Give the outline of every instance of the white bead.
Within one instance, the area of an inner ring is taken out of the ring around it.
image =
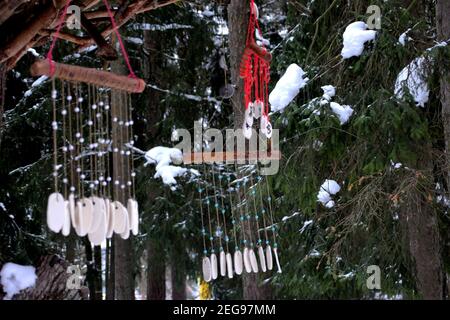
[[[81,168],[79,167],[75,170],[79,173],[81,172]]]
[[[127,151],[126,154],[128,156],[132,153],[129,151]]]
[[[76,190],[77,189],[73,186],[71,186],[70,189],[71,192],[75,192]]]
[[[53,177],[57,177],[58,175],[58,173],[57,172],[53,172]]]
[[[107,182],[103,181],[105,182],[102,182],[103,187],[104,186],[107,186]]]
[[[113,122],[117,122],[118,120],[117,116],[116,118],[115,116],[113,119]]]
[[[104,177],[102,176],[100,176],[99,179],[99,181],[104,181]]]
[[[66,99],[68,100],[66,101],[72,101],[73,97],[70,95],[69,96],[68,95]]]
[[[81,137],[81,133],[76,133],[75,137],[76,135],[76,138],[80,138]]]
[[[117,179],[114,183],[115,185],[119,185],[119,181]]]
[[[119,120],[119,125],[122,126],[123,126],[124,122],[121,120],[120,122]]]
[[[85,139],[84,138],[80,138],[79,141],[80,143],[84,143],[85,141]]]
[[[70,145],[69,148],[70,151],[73,151],[74,150],[74,146],[72,145]]]
[[[108,106],[107,104],[104,108],[105,110],[109,110],[110,108],[109,104]]]
[[[124,155],[125,153],[124,149],[123,151],[122,149],[120,152],[121,155]]]
[[[95,104],[93,104],[92,107],[93,110],[96,110],[97,109],[97,105]]]
[[[111,177],[107,177],[107,181],[110,182],[111,182],[112,178]]]
[[[67,110],[65,109],[64,108],[61,112],[62,115],[65,116],[67,115]]]
[[[64,184],[67,184],[68,183],[68,179],[66,178],[65,178],[62,180]]]
[[[95,187],[93,183],[92,183],[88,186],[92,189],[96,188]]]
[[[81,174],[80,177],[83,181],[86,177],[86,175],[85,174]]]
[[[132,184],[131,180],[130,182],[129,180],[127,183],[128,186],[131,186]]]
[[[99,185],[99,181],[97,180],[94,181],[95,185]]]
[[[57,91],[55,90],[53,90],[51,95],[52,99],[56,99],[57,97]]]
[[[68,149],[65,145],[62,149],[63,152],[67,152],[68,150]]]
[[[136,175],[135,171],[134,173],[133,171],[131,174],[132,177],[135,177]]]
[[[99,114],[98,112],[96,115],[97,118],[100,118],[101,116],[100,112]]]
[[[118,148],[114,148],[113,152],[114,151],[116,153],[120,150]]]
[[[130,145],[134,145],[135,144],[134,140],[132,140],[128,143],[130,143]]]
[[[78,102],[82,103],[84,100],[84,98],[83,97],[79,97],[78,100]]]
[[[75,107],[77,108],[74,108],[75,113],[79,113],[80,112],[80,108],[79,107]]]
[[[102,101],[100,101],[99,104],[100,107],[104,106],[104,102]]]
[[[93,121],[91,120],[90,120],[86,123],[90,126],[94,125],[93,124]]]
[[[57,130],[58,129],[58,125],[57,122],[53,121],[52,124],[52,126],[53,130]]]
[[[134,121],[132,119],[130,122],[130,125],[134,125]]]
[[[121,185],[121,189],[125,189],[126,186],[123,184]]]

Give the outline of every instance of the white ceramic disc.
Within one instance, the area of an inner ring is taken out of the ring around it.
[[[124,231],[121,233],[120,234],[121,238],[125,240],[126,240],[129,238],[130,234],[129,214],[127,208],[126,208],[123,206],[122,205],[123,214],[126,218],[125,227]]]
[[[92,201],[88,198],[84,198],[80,200],[82,207],[81,213],[82,217],[83,218],[79,220],[82,221],[80,228],[80,233],[84,235],[88,233],[91,228],[93,219],[93,206]]]
[[[219,256],[220,264],[220,273],[222,277],[226,276],[226,255],[224,251],[221,251]]]
[[[237,275],[241,275],[243,271],[243,259],[242,254],[240,250],[236,251],[235,250],[234,257],[234,268],[235,272]]]
[[[268,245],[265,250],[267,266],[268,271],[273,269],[273,267],[272,249],[270,245]]]
[[[64,224],[66,206],[64,198],[62,194],[58,193],[54,193],[49,196],[48,200],[47,211],[47,224],[50,230],[58,234],[62,229]]]
[[[278,274],[279,273],[282,273],[281,266],[279,260],[278,254],[277,252],[277,248],[274,248],[273,250],[275,258],[275,259],[277,266],[278,271],[277,269]]]
[[[218,275],[218,264],[217,257],[215,253],[213,253],[210,258],[211,264],[211,272],[212,278],[213,280],[217,279]]]
[[[71,221],[71,225],[76,229],[78,228],[78,223],[76,215],[76,205],[75,198],[74,194],[70,194],[68,199],[69,203],[69,209]]]
[[[108,209],[107,210],[108,214],[107,215],[108,219],[107,226],[107,237],[108,239],[112,238],[114,231],[114,217],[115,217],[113,205],[109,199],[105,199],[105,205],[106,205]]]
[[[82,227],[83,225],[83,217],[84,219],[83,212],[83,207],[81,201],[77,201],[75,207],[75,214],[74,221],[76,222],[72,222],[73,225],[78,236],[82,237],[86,235],[88,233],[83,233]]]
[[[267,271],[265,255],[264,252],[264,250],[261,245],[260,247],[259,245],[258,249],[258,253],[261,269],[264,273],[265,272]]]
[[[267,133],[266,131],[267,127],[267,117],[264,115],[262,115],[260,119],[260,128],[261,134],[262,132],[265,136]]]
[[[249,249],[249,257],[252,270],[254,273],[258,273],[259,271],[258,264],[255,252],[253,248]]]
[[[106,230],[107,226],[105,201],[100,198],[94,198],[95,204],[93,204],[94,212],[95,217],[96,215],[96,220],[99,220],[97,228],[93,231],[89,232],[88,236],[89,240],[94,246],[98,246],[102,244],[106,239]]]
[[[64,222],[62,230],[62,234],[65,236],[67,236],[70,234],[71,224],[70,204],[66,199],[65,204],[65,208],[66,206],[64,213]]]
[[[209,282],[211,281],[211,263],[209,257],[205,256],[202,260],[202,267],[203,277],[204,281]]]
[[[93,218],[91,226],[89,233],[96,232],[94,231],[98,230],[100,224],[103,219],[103,217],[105,210],[105,205],[104,200],[98,197],[94,196],[90,198],[92,202],[93,206]]]
[[[254,104],[253,113],[254,119],[259,119],[261,117],[262,111],[264,107],[263,103],[261,101],[257,100]]]
[[[127,221],[128,217],[123,213],[125,213],[123,210],[123,206],[120,202],[116,201],[115,200],[112,204],[112,212],[114,216],[114,228],[113,228],[115,233],[120,234],[124,232],[127,225]]]
[[[226,254],[226,258],[227,270],[228,278],[233,278],[233,264],[232,257],[230,253],[228,253]]]
[[[127,204],[127,208],[129,216],[130,228],[132,232],[135,236],[138,234],[139,230],[139,222],[138,203],[133,199],[129,199]]]
[[[252,268],[250,260],[249,251],[250,250],[246,247],[245,249],[244,247],[243,258],[245,270],[247,273],[251,273],[252,272]]]

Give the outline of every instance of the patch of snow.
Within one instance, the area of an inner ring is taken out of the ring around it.
[[[405,32],[401,34],[398,40],[398,41],[400,45],[405,46],[407,42],[412,40],[412,38],[407,35],[410,30],[411,32],[411,28],[409,28],[409,29],[405,31]]]
[[[429,60],[422,56],[415,59],[399,73],[396,80],[394,93],[400,99],[404,97],[406,92],[405,89],[406,88],[415,100],[417,106],[424,107],[429,99],[429,88],[426,80],[428,75],[427,67]]]
[[[303,88],[307,83],[309,79],[305,77],[305,73],[302,68],[295,64],[291,64],[287,69],[285,73],[281,78],[276,85],[274,89],[270,94],[269,101],[272,107],[272,111],[276,112],[284,110],[285,107],[289,105],[298,94],[301,88]]]
[[[30,48],[26,51],[30,53],[35,57],[40,57],[40,53],[39,55],[36,50],[34,48]]]
[[[330,209],[334,207],[335,203],[332,199],[331,195],[336,195],[341,189],[340,185],[335,181],[333,180],[329,180],[327,179],[321,186],[317,196],[317,200],[321,203],[327,208]]]
[[[137,45],[142,45],[144,43],[143,39],[136,37],[128,37],[125,39],[130,42]]]
[[[330,102],[330,107],[335,114],[336,114],[340,121],[341,125],[347,123],[354,111],[350,106],[346,105],[341,105],[335,102]]]
[[[34,286],[37,278],[34,266],[24,266],[13,263],[6,263],[0,272],[0,283],[3,287],[3,291],[6,293],[5,300],[9,300],[13,298],[14,295],[27,288]]]
[[[300,233],[303,233],[309,225],[313,224],[313,220],[308,220],[306,221],[305,221],[301,229],[300,228]]]
[[[357,21],[352,23],[346,27],[343,36],[343,48],[341,54],[344,59],[347,59],[356,56],[360,56],[364,49],[364,45],[366,42],[374,40],[376,35],[376,31],[372,30],[367,30],[368,27],[367,24],[361,21]]]
[[[330,85],[325,85],[327,86],[323,86],[320,88],[324,91],[323,98],[328,101],[329,101],[335,96],[336,92],[336,90],[334,86]]]
[[[170,148],[159,146],[152,149],[145,153],[145,158],[147,161],[146,165],[151,164],[155,164],[156,172],[154,176],[155,179],[161,178],[164,184],[169,185],[173,185],[177,184],[175,177],[182,176],[189,172],[196,175],[198,173],[193,170],[189,170],[185,168],[171,165],[172,162],[180,163],[183,157],[180,149],[174,148]]]

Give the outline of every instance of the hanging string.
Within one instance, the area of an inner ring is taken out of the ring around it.
[[[236,191],[238,199],[238,203],[237,207],[239,208],[239,212],[240,216],[239,218],[241,229],[242,236],[243,238],[243,242],[244,246],[247,246],[247,241],[245,231],[245,215],[243,215],[242,210],[242,203],[240,193],[240,189],[239,191],[240,185],[239,176],[237,176],[238,180],[236,184]],[[237,169],[236,172],[238,173]]]
[[[63,155],[63,176],[64,194],[64,198],[67,199],[68,191],[68,186],[67,163],[67,153],[68,151],[66,133],[66,118],[67,114],[66,103],[65,86],[65,82],[61,80],[61,92],[62,108],[61,112],[62,116],[62,137],[63,145],[62,149]]]
[[[198,179],[198,183],[199,201],[200,211],[202,228],[201,230],[203,242],[203,252],[204,256],[207,256],[208,250],[207,252],[206,241],[206,231],[204,223],[203,205],[202,190],[200,182],[200,179]]]
[[[219,183],[220,189],[219,187],[220,192],[219,196],[221,200],[221,210],[223,221],[224,229],[224,233],[225,237],[224,238],[226,244],[226,248],[227,254],[229,251],[229,242],[230,240],[228,234],[226,216],[226,211],[223,197],[224,197],[223,193],[222,184],[223,176],[220,172],[218,177],[219,179]]]
[[[273,213],[272,208],[272,199],[268,182],[267,177],[266,175],[265,180],[266,187],[267,193],[267,199],[269,206],[269,213],[272,232],[274,244],[275,249],[277,247],[276,236],[276,227],[274,223]]]
[[[262,190],[262,186],[258,187],[259,191],[261,204],[261,213],[263,218],[263,222],[265,235],[266,245],[269,245],[270,243],[270,242],[267,230],[266,215],[266,211],[264,205]],[[258,176],[259,185],[260,184],[262,179],[261,176]]]
[[[204,163],[203,164],[203,170],[205,173],[205,190],[206,196],[207,212],[208,218],[209,230],[211,246],[211,253],[214,253],[214,245],[213,241],[214,239],[213,235],[211,217],[210,206],[210,202],[208,188],[208,184],[206,167]]]
[[[262,244],[261,233],[259,222],[259,217],[257,209],[256,198],[256,190],[257,186],[255,183],[254,185],[253,176],[251,172],[250,177],[250,182],[252,186],[252,190],[251,190],[253,201],[255,218],[257,230],[258,237],[257,244],[260,245]]]
[[[234,236],[235,244],[235,249],[236,251],[239,250],[239,244],[237,236],[236,226],[237,222],[235,214],[235,212],[232,197],[231,177],[231,175],[227,175],[228,189],[229,198],[230,204],[230,209],[232,217],[232,223]]]
[[[216,213],[217,225],[216,236],[219,240],[220,251],[223,251],[222,239],[222,235],[223,231],[221,225],[221,223],[219,213],[219,205],[217,199],[217,194],[215,178],[214,164],[213,162],[211,166],[212,170],[212,171],[213,191],[215,204],[214,205]]]
[[[53,136],[53,163],[54,169],[53,173],[54,181],[54,185],[55,193],[58,192],[58,160],[57,147],[57,132],[58,128],[57,117],[57,110],[56,106],[57,92],[55,88],[55,79],[52,79],[52,96],[53,118],[52,124]]]
[[[134,155],[133,151],[134,141],[134,130],[133,125],[134,127],[134,122],[132,117],[134,108],[132,107],[132,103],[131,96],[129,93],[128,97],[130,108],[130,116],[129,120],[130,124],[130,142],[129,140],[131,155],[130,154],[131,162],[131,170],[130,168],[131,173],[132,191],[132,198],[135,199],[136,197],[136,193],[135,184],[136,186],[135,176],[136,176],[134,164]]]
[[[76,190],[75,185],[75,178],[74,169],[75,171],[74,162],[74,156],[73,133],[73,125],[72,121],[73,106],[76,105],[76,101],[74,105],[73,102],[72,89],[69,82],[68,86],[68,90],[70,98],[71,97],[69,102],[68,109],[68,120],[69,126],[68,128],[69,132],[68,137],[69,153],[70,165],[69,163],[70,179],[70,192],[73,196],[74,195]]]
[[[242,179],[244,179],[243,184],[243,193],[245,197],[244,216],[245,217],[244,222],[244,227],[245,225],[245,219],[247,222],[247,227],[249,238],[250,243],[250,247],[253,248],[254,244],[253,240],[251,222],[251,215],[249,214],[248,205],[248,199],[247,195],[246,186],[248,182],[248,178],[246,176]]]

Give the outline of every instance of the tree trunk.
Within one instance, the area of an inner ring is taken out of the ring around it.
[[[243,80],[239,77],[240,64],[246,44],[246,32],[248,25],[250,2],[247,0],[231,0],[228,6],[228,19],[229,35],[230,53],[231,75],[231,80],[235,87],[235,94],[231,99],[233,108],[234,118],[234,129],[241,129],[244,121],[244,91]],[[243,281],[243,298],[247,300],[263,300],[270,298],[270,289],[269,285],[261,285],[259,274],[249,273],[244,272],[242,277]],[[249,237],[248,230],[244,230],[247,240]]]
[[[235,91],[234,95],[231,99],[233,108],[234,118],[234,125],[235,129],[242,128],[244,117],[244,108],[243,104],[244,98],[244,91],[243,80],[240,78],[239,73],[241,59],[245,48],[246,40],[246,31],[248,27],[249,9],[250,5],[248,0],[232,0],[228,6],[228,20],[229,34],[230,54],[231,76],[232,85],[235,85]]]
[[[99,246],[95,246],[94,249],[94,253],[95,273],[95,300],[103,300],[103,291],[102,270],[102,248]]]
[[[442,255],[438,224],[436,213],[430,201],[423,190],[432,190],[431,181],[433,166],[432,160],[429,156],[432,152],[426,152],[427,148],[426,145],[417,166],[420,171],[424,173],[425,177],[418,177],[415,188],[407,194],[406,198],[404,199],[400,216],[402,225],[407,232],[407,238],[410,252],[414,265],[418,291],[424,299],[444,299],[444,287]]]
[[[117,233],[114,237],[114,278],[115,282],[114,286],[115,292],[115,299],[120,300],[135,300],[134,289],[134,281],[133,270],[134,264],[132,239],[123,240]],[[125,166],[122,156],[118,152],[113,154],[113,181],[124,181],[123,172],[127,172],[127,169],[122,170],[121,166]],[[119,117],[120,114],[125,114],[124,110],[120,111],[119,108],[123,108],[126,106],[120,104],[120,93],[113,90],[111,100],[111,117]],[[111,63],[111,71],[117,74],[126,74],[123,60],[122,58]],[[120,136],[120,129],[117,122],[113,122],[112,133],[112,141],[126,141],[123,136]],[[115,192],[115,199],[119,201],[126,206],[127,202],[125,192]]]
[[[4,65],[0,63],[0,148],[1,148],[3,129],[4,131],[3,124],[4,107],[6,99],[5,93],[6,95],[6,74],[7,70],[5,66]]]
[[[172,295],[172,300],[186,300],[186,264],[184,255],[185,255],[184,247],[177,246],[172,249],[171,268]]]
[[[115,298],[115,267],[114,239],[108,240],[108,242],[109,246],[108,247],[109,256],[108,254],[108,276],[106,286],[107,284],[106,299],[107,300],[114,300]]]
[[[165,267],[165,251],[163,245],[155,239],[149,238],[147,244],[147,253],[148,257],[147,266],[147,277],[148,281],[147,288],[147,300],[165,300],[165,294],[166,296],[165,287],[165,274],[166,276]]]
[[[36,284],[33,288],[29,288],[14,296],[12,300],[84,300],[88,299],[88,290],[86,287],[82,287],[75,289],[68,289],[67,283],[71,274],[67,272],[69,265],[70,264],[55,255],[42,257],[37,268],[36,273],[37,277]],[[0,299],[4,298],[0,294]]]

